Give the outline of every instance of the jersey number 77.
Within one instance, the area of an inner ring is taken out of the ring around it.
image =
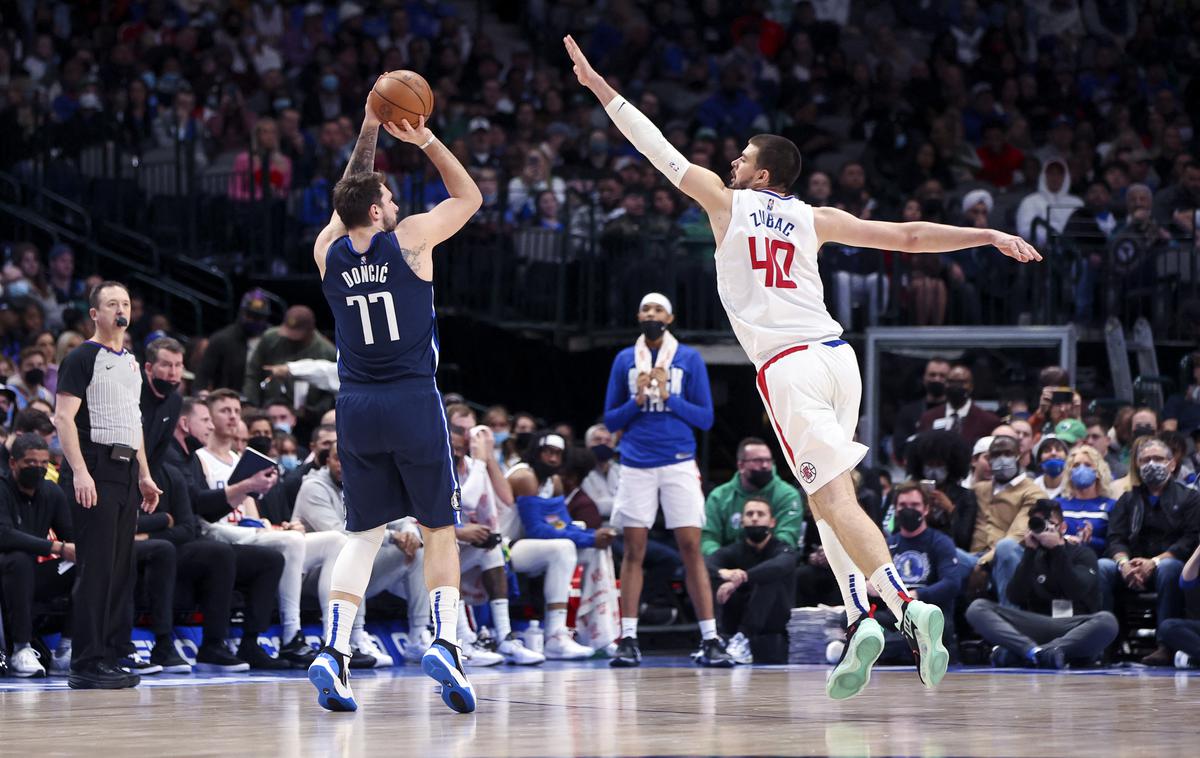
[[[786,289],[793,289],[797,287],[795,281],[789,278],[787,274],[791,267],[795,253],[795,247],[793,243],[784,240],[761,238],[762,257],[759,257],[758,248],[759,237],[748,237],[750,261],[752,269],[765,271],[765,286]],[[781,266],[779,259],[781,252],[783,256],[783,261]]]

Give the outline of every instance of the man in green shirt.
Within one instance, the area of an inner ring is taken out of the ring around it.
[[[259,408],[276,399],[283,399],[291,404],[298,419],[302,434],[319,424],[323,414],[334,407],[334,394],[314,387],[307,382],[292,378],[277,379],[262,367],[275,366],[302,359],[320,359],[334,362],[338,355],[332,343],[316,330],[315,315],[309,307],[297,305],[288,309],[283,324],[265,332],[247,361],[242,393],[248,404]]]
[[[706,522],[702,532],[702,553],[707,556],[726,546],[743,540],[741,517],[745,502],[752,497],[767,500],[777,521],[773,533],[776,539],[791,548],[796,548],[803,534],[805,502],[799,490],[780,479],[776,473],[771,450],[761,438],[747,437],[739,443],[737,456],[738,470],[731,480],[713,490],[706,499]]]

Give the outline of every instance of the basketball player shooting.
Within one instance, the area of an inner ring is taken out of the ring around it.
[[[458,160],[427,128],[422,115],[414,128],[407,119],[382,124],[368,103],[359,137],[342,178],[333,189],[333,217],[315,241],[314,257],[322,278],[322,289],[334,316],[340,386],[336,415],[348,539],[334,565],[327,621],[329,638],[308,671],[322,707],[335,711],[354,711],[358,706],[348,683],[350,634],[382,540],[391,537],[387,524],[406,516],[417,517],[425,549],[425,579],[429,591],[435,640],[422,658],[423,671],[440,683],[442,699],[453,710],[465,713],[476,709],[475,695],[463,671],[457,647],[447,639],[456,631],[460,571],[454,527],[458,513],[458,493],[443,402],[435,382],[439,348],[433,299],[433,248],[459,230],[483,203],[480,191]],[[398,209],[382,174],[372,172],[379,126],[395,138],[421,148],[435,165],[451,196],[429,211],[398,219]]]
[[[853,349],[840,338],[843,329],[826,311],[816,253],[825,242],[912,253],[940,253],[989,244],[1020,263],[1042,260],[1035,249],[1019,237],[988,229],[960,228],[926,222],[890,223],[861,220],[839,209],[810,206],[786,193],[800,173],[801,156],[793,142],[775,135],[756,135],[732,163],[728,187],[715,173],[689,163],[653,124],[594,70],[571,35],[563,40],[579,81],[596,95],[606,112],[632,145],[677,187],[705,209],[714,233],[717,288],[734,332],[755,367],[759,391],[793,471],[807,493],[829,563],[836,576],[848,615],[848,639],[842,658],[827,679],[827,694],[834,699],[850,698],[864,689],[883,646],[883,630],[868,611],[867,576],[894,615],[917,660],[919,677],[926,687],[937,686],[946,672],[949,657],[942,641],[944,622],[940,608],[917,599],[902,583],[879,529],[859,506],[850,474],[868,450],[853,439],[861,400],[861,379]]]

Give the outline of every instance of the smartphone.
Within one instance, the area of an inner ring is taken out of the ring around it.
[[[926,493],[932,493],[936,488],[937,481],[933,480],[925,479],[921,480],[919,484],[922,491]]]
[[[1053,404],[1071,403],[1074,401],[1075,393],[1074,389],[1070,387],[1057,387],[1052,390],[1050,403]]]

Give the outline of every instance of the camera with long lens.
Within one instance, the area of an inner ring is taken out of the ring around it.
[[[1041,533],[1046,531],[1052,527],[1044,517],[1036,515],[1030,515],[1028,521],[1029,530],[1035,533]]]

